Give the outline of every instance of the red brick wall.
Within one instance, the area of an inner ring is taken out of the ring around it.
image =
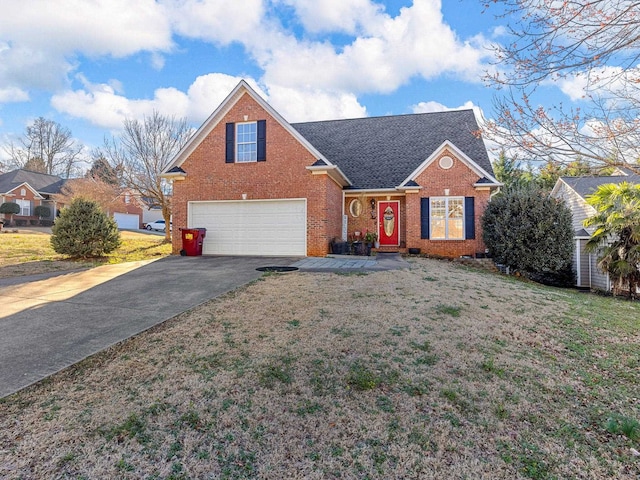
[[[414,180],[423,187],[418,193],[410,193],[406,195],[407,227],[407,248],[421,248],[422,253],[452,258],[464,255],[473,255],[477,252],[484,252],[485,248],[482,238],[480,219],[488,203],[490,194],[489,190],[477,190],[473,185],[480,178],[466,164],[457,158],[452,152],[446,150],[433,162]],[[445,196],[444,189],[449,189],[449,197],[475,197],[475,240],[437,240],[421,239],[420,216],[420,199],[424,197]],[[454,166],[447,170],[440,168],[438,161],[440,157],[446,155],[454,159]]]
[[[38,218],[34,213],[34,209],[42,203],[41,199],[36,199],[36,196],[31,189],[24,186],[19,186],[9,192],[12,196],[7,195],[6,202],[14,202],[17,200],[27,200],[31,202],[30,216],[23,216],[19,214],[13,215],[14,220],[37,220]],[[25,196],[21,195],[21,191],[23,188],[25,191]],[[6,214],[8,215],[4,215],[6,219],[9,219],[10,215]]]
[[[173,204],[173,218],[174,232],[179,232],[178,228],[187,226],[187,201],[240,200],[245,192],[248,199],[307,198],[307,254],[311,256],[326,255],[331,237],[340,236],[342,195],[341,188],[326,175],[314,175],[305,168],[313,164],[317,159],[259,105],[248,94],[244,94],[180,167],[187,173],[186,180],[174,181]],[[225,127],[227,122],[240,122],[266,120],[266,162],[225,163]],[[173,250],[176,254],[181,247],[181,235],[173,235]]]
[[[367,231],[378,233],[378,202],[383,201],[399,201],[399,209],[400,227],[399,236],[400,246],[404,245],[406,241],[406,213],[405,198],[402,196],[386,195],[370,196],[365,195],[363,196],[345,198],[345,212],[348,216],[348,235],[351,240],[354,236],[354,232],[359,231],[363,237]],[[362,214],[358,217],[352,217],[350,210],[350,203],[357,198],[362,202],[363,208]],[[376,213],[376,218],[372,218],[371,211],[371,202],[372,198],[375,202],[374,212]]]

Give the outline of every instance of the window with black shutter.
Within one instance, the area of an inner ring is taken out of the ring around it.
[[[243,163],[260,161],[266,161],[266,120],[261,120],[256,122],[226,123],[226,148],[225,161],[228,163]]]

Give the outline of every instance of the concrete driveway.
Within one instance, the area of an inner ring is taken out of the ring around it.
[[[0,280],[0,398],[13,393],[108,347],[143,331],[189,309],[258,278],[263,274],[255,269],[262,266],[289,265],[299,259],[293,258],[215,257],[187,257],[171,256],[160,260],[103,266],[86,271]]]

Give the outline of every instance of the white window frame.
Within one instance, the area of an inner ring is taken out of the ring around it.
[[[257,162],[257,121],[252,122],[247,122],[237,123],[235,135],[236,140],[235,149],[235,159],[237,163],[244,163]],[[240,131],[246,126],[249,126],[254,125],[254,131],[251,140],[247,142],[245,136],[249,134],[242,133],[242,140]],[[245,149],[240,147],[251,146],[253,145],[253,148],[248,152],[240,151]]]
[[[465,197],[432,197],[428,200],[430,201],[429,210],[429,217],[430,239],[435,240],[465,240]],[[450,236],[449,230],[451,218],[450,219],[451,210],[449,205],[451,200],[459,201],[462,209],[462,216],[460,217],[461,227],[461,237],[454,237]],[[445,233],[444,237],[440,237],[434,236],[434,231],[433,226],[435,220],[442,220],[442,217],[434,217],[434,202],[439,202],[444,200],[445,204],[445,215],[444,219]]]
[[[20,207],[20,211],[19,216],[31,216],[31,203],[29,200],[17,199],[15,201]]]

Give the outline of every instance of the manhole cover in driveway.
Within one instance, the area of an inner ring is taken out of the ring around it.
[[[264,267],[260,267],[256,269],[257,271],[266,272],[286,272],[297,271],[299,267],[285,266],[266,266]]]

